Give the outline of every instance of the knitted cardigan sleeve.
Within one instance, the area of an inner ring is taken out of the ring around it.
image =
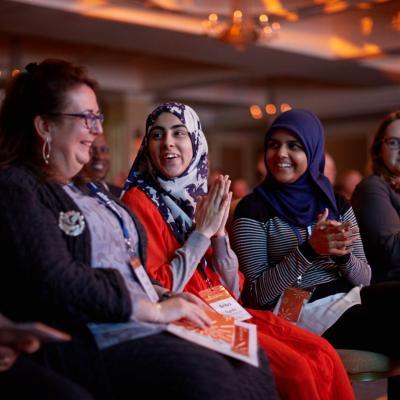
[[[79,211],[76,205],[64,192],[60,186],[41,181],[26,168],[11,167],[0,172],[0,236],[3,252],[3,260],[7,260],[7,267],[3,268],[0,286],[0,298],[4,305],[8,298],[13,310],[19,309],[20,315],[48,320],[50,315],[64,315],[70,319],[86,322],[114,322],[128,320],[131,310],[129,295],[120,274],[114,269],[90,268],[90,235],[87,225],[81,234],[74,237],[65,234],[59,227],[59,214],[70,210]]]

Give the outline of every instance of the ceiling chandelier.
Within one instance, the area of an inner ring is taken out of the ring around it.
[[[276,37],[281,25],[278,22],[270,23],[267,14],[262,14],[257,17],[247,15],[239,9],[235,9],[232,14],[231,20],[228,22],[219,21],[218,15],[214,13],[210,14],[208,18],[204,23],[206,34],[211,37],[216,38],[233,46],[238,49],[243,49],[249,45],[249,44],[264,43],[269,41]]]

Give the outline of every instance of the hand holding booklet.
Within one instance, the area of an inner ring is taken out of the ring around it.
[[[259,366],[257,351],[257,329],[255,325],[237,321],[231,317],[222,315],[216,312],[209,307],[206,312],[213,322],[210,327],[203,329],[186,320],[181,320],[168,324],[166,330],[180,337],[221,353],[246,362],[254,366]]]

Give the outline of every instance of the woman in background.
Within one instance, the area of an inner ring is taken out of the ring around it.
[[[400,281],[400,156],[400,111],[390,113],[384,118],[375,134],[370,149],[370,153],[373,175],[365,178],[358,186],[353,195],[352,204],[359,226],[367,258],[372,268],[372,282]]]

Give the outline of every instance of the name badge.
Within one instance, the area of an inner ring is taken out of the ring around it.
[[[297,287],[290,287],[286,288],[279,301],[275,308],[274,313],[283,318],[293,323],[297,323],[300,317],[303,306],[307,303],[311,296],[312,292],[307,290],[301,289]]]
[[[252,318],[252,315],[247,312],[230,294],[227,289],[222,286],[223,285],[219,285],[199,292],[199,296],[216,311],[221,314],[227,316],[231,317],[238,321],[243,321],[247,319]]]
[[[151,301],[154,303],[159,301],[159,297],[148,275],[140,261],[139,256],[133,256],[130,261],[130,265],[135,275],[139,281],[142,287]]]

